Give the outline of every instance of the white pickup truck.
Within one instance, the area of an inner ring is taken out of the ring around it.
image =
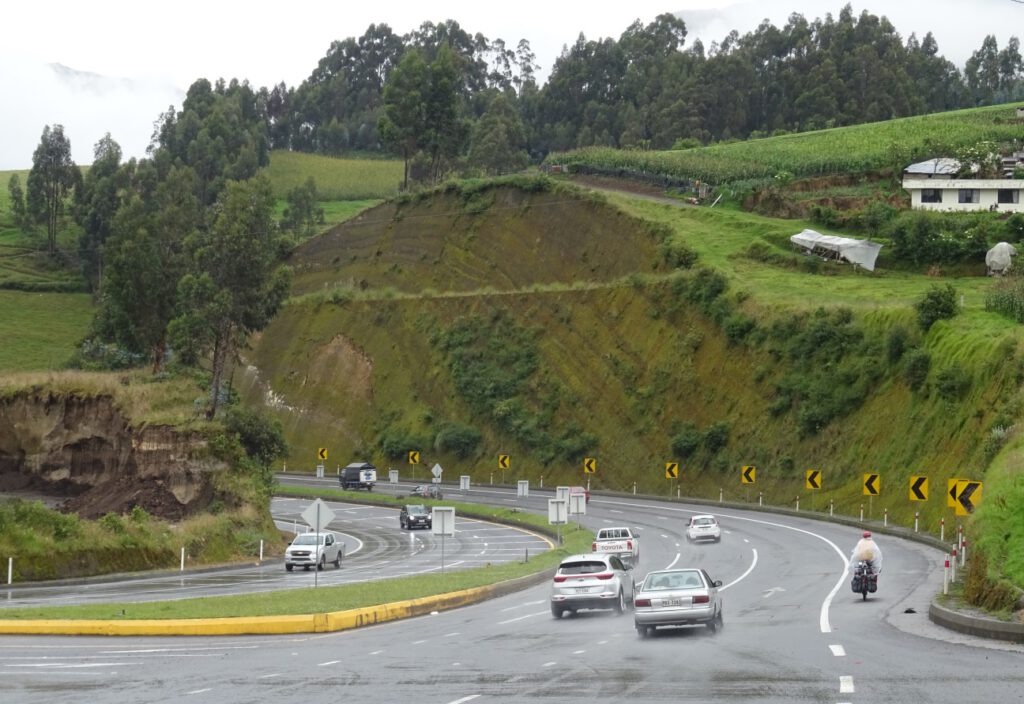
[[[592,545],[592,552],[607,554],[614,554],[624,561],[634,565],[639,561],[640,553],[639,541],[633,529],[626,527],[609,527],[598,530]]]

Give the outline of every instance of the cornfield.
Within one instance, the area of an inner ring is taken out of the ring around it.
[[[952,156],[955,150],[987,141],[1019,148],[1024,138],[1024,123],[1015,117],[1015,107],[1003,105],[901,119],[675,151],[630,151],[601,147],[592,147],[548,155],[548,164],[584,165],[607,172],[622,171],[664,175],[679,179],[698,180],[717,185],[741,181],[761,180],[785,174],[803,178],[839,174],[861,173],[888,168],[901,168],[912,162],[940,156]]]

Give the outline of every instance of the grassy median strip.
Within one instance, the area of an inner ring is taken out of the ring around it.
[[[218,618],[325,613],[431,596],[492,584],[554,568],[565,555],[589,551],[592,532],[571,525],[563,527],[563,547],[519,561],[442,574],[419,575],[380,581],[370,581],[333,587],[303,588],[243,595],[141,603],[118,603],[55,607],[34,607],[0,610],[0,619],[108,619],[112,620]],[[443,501],[423,502],[456,507],[457,516],[468,516],[513,525],[545,534],[552,533],[546,517],[506,508]],[[349,500],[380,505],[401,505],[402,499],[333,490],[290,488],[280,494]]]

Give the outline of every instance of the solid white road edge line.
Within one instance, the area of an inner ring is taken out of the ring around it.
[[[758,554],[756,549],[752,549],[753,557],[751,564],[745,572],[736,579],[729,583],[719,587],[719,591],[723,591],[736,584],[748,576],[752,572],[758,561]]]
[[[681,556],[681,554],[677,552],[674,558],[664,569],[671,569],[679,560]]]

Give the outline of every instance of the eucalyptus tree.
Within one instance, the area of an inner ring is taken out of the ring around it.
[[[169,327],[171,338],[185,361],[196,363],[205,356],[210,359],[212,374],[207,418],[214,418],[221,400],[226,365],[249,335],[264,328],[284,300],[290,284],[290,270],[278,263],[281,236],[272,216],[275,200],[266,177],[259,176],[245,181],[229,181],[218,200],[213,221],[210,227],[197,230],[187,241],[186,246],[191,266],[178,285],[178,314]]]
[[[111,233],[113,222],[119,207],[129,171],[121,169],[122,150],[109,132],[94,145],[94,161],[82,180],[82,187],[76,190],[74,213],[76,221],[82,226],[82,232],[79,238],[79,252],[83,273],[90,288],[95,295],[99,295],[102,278],[102,253],[104,245]]]
[[[81,181],[81,174],[71,156],[71,145],[61,124],[44,127],[40,143],[33,153],[33,164],[27,180],[27,211],[35,223],[46,226],[48,252],[52,255],[57,252],[56,241],[60,218],[65,209],[66,201],[75,188]]]

